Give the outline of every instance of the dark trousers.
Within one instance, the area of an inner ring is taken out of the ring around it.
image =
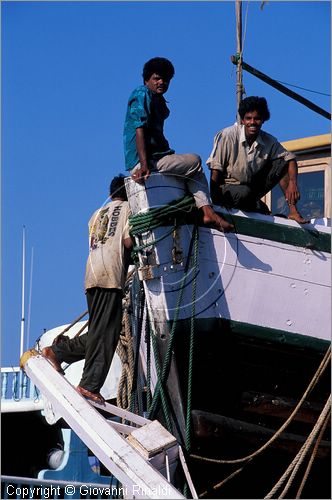
[[[52,346],[52,348],[60,363],[63,362],[72,363],[85,358],[85,362],[82,377],[79,385],[88,390],[95,393],[99,392],[107,376],[117,345],[121,330],[122,320],[122,291],[118,289],[90,288],[86,293],[89,315],[88,333],[71,339]]]
[[[277,160],[270,161],[256,174],[252,178],[249,184],[225,184],[221,187],[222,191],[221,204],[229,208],[237,208],[250,211],[256,211],[265,213],[269,213],[267,206],[259,199],[266,195],[273,187],[275,187],[285,174],[287,172],[288,164],[284,159],[275,159]]]

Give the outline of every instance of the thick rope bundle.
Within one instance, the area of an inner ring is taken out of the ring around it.
[[[117,397],[117,406],[128,410],[130,406],[130,396],[132,391],[134,367],[134,360],[133,345],[130,324],[130,318],[128,310],[128,297],[124,300],[127,302],[124,307],[122,323],[122,329],[116,351],[120,358],[122,365],[122,371],[118,386]]]
[[[195,204],[192,196],[187,195],[161,207],[150,208],[148,211],[129,216],[130,230],[132,236],[137,236],[143,233],[165,225],[174,225],[174,219],[179,220],[186,220],[188,217],[196,212],[195,208]]]

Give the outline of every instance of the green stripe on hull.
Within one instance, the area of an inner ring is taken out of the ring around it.
[[[316,351],[321,353],[325,353],[330,343],[329,341],[297,333],[292,333],[277,329],[265,327],[257,325],[220,318],[195,319],[195,329],[202,334],[208,331],[230,332],[240,337],[244,337],[250,339],[263,341],[279,345],[291,346]],[[190,319],[178,320],[177,330],[179,332],[190,329]]]
[[[223,217],[234,224],[237,233],[269,240],[291,245],[308,248],[313,250],[331,253],[331,235],[327,233],[322,233],[314,229],[307,229],[300,227],[295,227],[279,224],[276,222],[270,222],[223,213]]]
[[[320,232],[316,229],[309,229],[302,227],[297,227],[277,223],[279,222],[261,220],[249,217],[231,214],[221,210],[221,215],[230,222],[234,224],[237,233],[300,247],[308,248],[313,250],[331,253],[331,234]],[[129,220],[131,225],[131,233],[136,236],[146,231],[155,229],[162,226],[190,224],[197,223],[202,226],[202,214],[195,208],[193,199],[189,196],[184,196],[182,199],[176,200],[162,207],[154,208],[150,209],[146,212],[137,214],[130,216]],[[174,218],[176,213],[176,223]]]

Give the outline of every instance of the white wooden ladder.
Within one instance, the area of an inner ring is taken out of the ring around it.
[[[109,471],[122,483],[124,498],[179,499],[185,498],[170,482],[170,473],[171,463],[180,455],[181,463],[183,456],[182,451],[174,437],[156,421],[151,421],[107,403],[103,404],[88,401],[75,390],[65,377],[55,370],[51,364],[35,350],[31,350],[23,354],[21,361],[21,366],[32,381],[51,404],[54,411],[58,413]],[[134,426],[114,422],[103,417],[95,408],[98,408],[125,419],[134,424]],[[161,471],[164,467],[168,480],[159,472],[156,467]]]

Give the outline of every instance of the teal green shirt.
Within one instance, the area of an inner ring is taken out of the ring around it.
[[[169,110],[167,107],[165,99],[162,95],[154,94],[147,86],[143,85],[135,89],[132,93],[129,98],[124,127],[124,149],[126,170],[130,170],[135,167],[139,160],[136,144],[136,129],[143,127],[145,130],[145,135],[147,158],[157,160],[164,156],[174,153],[164,135],[163,130],[165,120],[169,115]]]

